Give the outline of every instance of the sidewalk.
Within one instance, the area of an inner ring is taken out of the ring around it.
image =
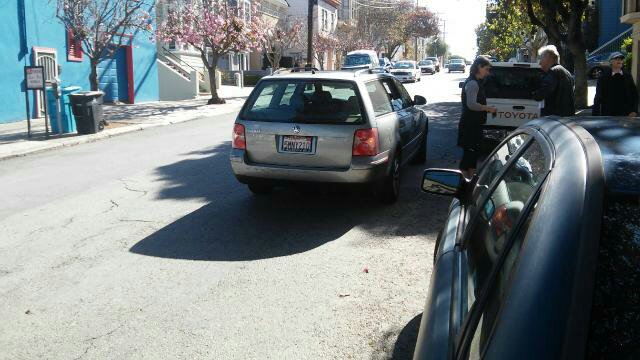
[[[231,113],[238,111],[253,88],[251,87],[240,88],[232,86],[223,86],[219,91],[219,95],[226,100],[226,104],[214,105],[207,105],[208,96],[192,100],[176,101],[160,101],[130,105],[126,104],[110,105],[103,105],[104,117],[110,123],[104,130],[96,134],[84,135],[71,134],[59,135],[50,135],[49,139],[45,139],[45,127],[43,119],[32,119],[32,139],[27,138],[27,121],[0,124],[0,160],[42,151],[96,141],[118,135],[154,127],[184,122],[201,118]]]

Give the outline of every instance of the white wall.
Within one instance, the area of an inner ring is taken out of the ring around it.
[[[163,62],[157,59],[158,70],[159,90],[160,100],[167,101],[194,99],[198,94],[198,81],[196,72],[192,71],[190,75],[190,79],[186,79],[181,75]]]

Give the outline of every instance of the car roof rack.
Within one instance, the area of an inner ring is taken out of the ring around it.
[[[371,74],[382,73],[386,73],[386,71],[382,68],[374,68],[372,69],[364,69],[358,70],[354,72],[354,77],[361,76],[359,75],[366,74]]]
[[[279,69],[273,72],[273,75],[277,75],[283,73],[287,70],[287,73],[303,72],[312,72],[312,74],[315,74],[316,72],[320,72],[321,70],[315,67],[294,67],[292,68],[287,68]]]

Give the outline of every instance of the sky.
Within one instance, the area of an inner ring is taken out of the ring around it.
[[[462,56],[470,60],[475,58],[477,49],[475,31],[476,27],[485,20],[486,10],[486,0],[418,0],[418,6],[425,6],[430,10],[436,13],[441,19],[446,20],[446,30],[445,39],[450,48],[450,53]]]

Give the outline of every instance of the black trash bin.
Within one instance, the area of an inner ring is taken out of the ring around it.
[[[102,129],[103,114],[102,111],[102,101],[103,93],[99,91],[87,91],[83,92],[78,92],[69,95],[72,109],[76,122],[77,134],[91,134],[96,133]]]

